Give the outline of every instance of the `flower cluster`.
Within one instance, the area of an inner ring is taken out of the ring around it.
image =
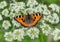
[[[19,27],[20,25],[20,23],[19,23],[13,19],[12,22],[14,26]]]
[[[30,28],[29,30],[25,28],[21,28],[23,29],[17,29],[12,32],[5,32],[4,36],[5,38],[5,40],[10,41],[16,40],[21,41],[22,41],[23,38],[24,40],[24,36],[28,35],[31,39],[38,38],[39,32],[40,31],[36,28]]]
[[[31,39],[38,38],[39,30],[38,29],[34,27],[35,28],[30,28],[27,32],[27,34]]]
[[[54,37],[53,38],[55,41],[60,39],[60,30],[57,28],[56,27],[54,31],[53,29],[53,32],[50,34]]]
[[[10,8],[9,8],[11,12],[15,11],[17,13],[23,9],[24,9],[25,5],[25,3],[23,2],[14,2],[16,3],[12,3],[10,4]]]
[[[45,20],[52,24],[56,24],[59,23],[59,18],[57,14],[55,13],[51,14],[53,15],[44,16],[44,20]]]
[[[38,37],[40,30],[39,30],[40,29],[42,29],[42,31],[47,37],[49,34],[53,35],[53,39],[56,40],[57,40],[60,39],[60,34],[59,36],[60,30],[58,29],[52,29],[53,24],[54,25],[57,25],[59,23],[59,19],[60,7],[58,5],[54,4],[47,5],[38,3],[36,0],[28,0],[27,3],[22,2],[18,2],[14,0],[12,1],[15,1],[11,3],[11,1],[8,8],[5,6],[7,6],[7,2],[5,1],[0,2],[0,9],[2,9],[2,11],[0,13],[0,21],[2,24],[2,26],[0,26],[6,30],[4,35],[5,39],[5,40],[10,41],[18,39],[16,40],[21,41],[22,41],[23,38],[24,40],[24,36],[28,36],[32,39],[38,38],[39,36]],[[24,15],[28,13],[30,14],[35,13],[39,13],[43,14],[43,16],[41,20],[39,22],[40,25],[39,26],[38,24],[39,28],[39,29],[37,28],[35,27],[28,28],[30,29],[24,27],[19,24],[21,23],[18,23],[18,22],[14,20],[14,16],[18,15],[22,15],[23,14]],[[8,29],[11,28],[11,31],[13,29],[13,32],[12,32]],[[7,30],[11,32],[6,32]],[[53,34],[56,33],[56,35]],[[51,27],[50,25],[51,23]],[[12,28],[13,26],[14,28]],[[6,20],[6,18],[7,18],[7,19]],[[41,23],[42,24],[40,24],[40,23]],[[17,28],[17,29],[16,30],[16,28]],[[19,28],[21,29],[18,29]],[[56,38],[57,38],[58,39],[56,39]]]
[[[0,1],[0,9],[5,9],[3,8],[7,6],[7,5],[6,1],[2,1],[1,3]]]
[[[7,28],[8,30],[10,26],[11,28],[11,25],[9,21],[8,20],[4,20],[2,26],[3,28],[7,30]]]
[[[39,3],[35,0],[28,0],[27,5],[27,6],[32,7],[38,4]]]
[[[9,13],[8,9],[4,9],[2,12],[2,16],[3,15],[6,17],[8,17],[8,13]]]
[[[58,14],[60,9],[59,6],[55,4],[51,4],[51,5],[48,6],[52,9],[52,11],[58,12]]]
[[[41,25],[40,26],[44,34],[48,36],[50,34],[51,30],[51,28],[48,24],[44,23]]]

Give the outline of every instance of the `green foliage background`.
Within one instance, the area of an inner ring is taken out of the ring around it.
[[[27,37],[23,37],[25,38],[21,41],[23,42],[47,42],[47,38],[44,34],[43,35],[41,31],[38,39],[35,39],[33,40],[26,36]],[[48,5],[54,3],[60,6],[60,0],[36,0],[40,3],[42,3]],[[1,29],[1,25],[2,23],[0,21],[0,42],[8,42],[4,40],[4,31],[5,30]],[[52,27],[56,27],[60,28],[60,22],[57,24],[52,26]],[[18,1],[22,1],[26,3],[27,3],[27,0],[16,0],[16,1],[20,2]],[[11,0],[5,0],[9,5],[10,1]],[[15,41],[11,41],[14,42],[19,42],[17,40],[13,40]],[[60,42],[60,40],[56,41],[51,41],[54,42]],[[0,0],[0,2],[3,1],[3,0]],[[57,15],[60,17],[60,14]],[[6,6],[9,7],[9,6],[10,5]],[[0,11],[1,13],[1,9]],[[38,27],[39,27],[39,26],[38,25]]]

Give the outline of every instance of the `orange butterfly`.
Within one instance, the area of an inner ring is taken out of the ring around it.
[[[31,27],[36,25],[38,21],[42,18],[43,14],[39,14],[41,13],[37,14],[30,14],[32,15],[29,14],[25,15],[21,15],[14,17],[14,19],[25,27]]]

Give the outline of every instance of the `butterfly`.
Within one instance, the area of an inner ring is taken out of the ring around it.
[[[25,27],[32,27],[36,25],[41,18],[42,18],[43,14],[38,13],[40,14],[33,14],[35,13],[31,14],[23,15],[15,16],[14,18],[17,22],[21,24]]]

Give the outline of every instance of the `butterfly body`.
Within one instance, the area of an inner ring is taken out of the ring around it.
[[[34,20],[31,15],[27,14],[29,15],[26,15],[26,17],[24,21],[29,24],[32,23],[33,19]]]
[[[25,27],[30,27],[35,26],[42,17],[43,15],[39,13],[40,14],[30,14],[32,15],[29,14],[25,15],[21,15],[14,17],[14,19]]]

